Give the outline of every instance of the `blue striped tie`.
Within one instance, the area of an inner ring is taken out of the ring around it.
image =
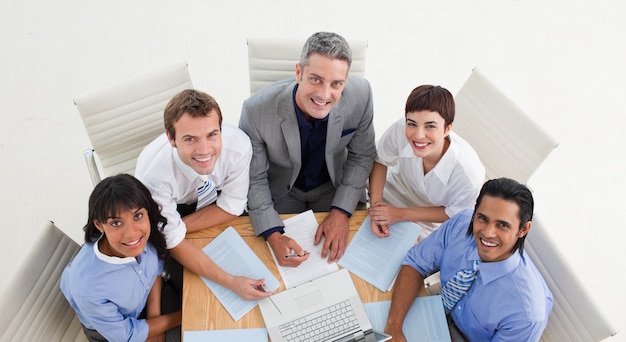
[[[479,262],[475,259],[472,269],[462,270],[460,271],[448,281],[442,289],[440,293],[443,301],[445,311],[449,313],[456,304],[466,293],[476,278]]]
[[[217,196],[217,190],[213,183],[207,178],[205,179],[201,179],[201,184],[198,190],[198,200],[196,210],[198,210],[212,203],[216,200]]]

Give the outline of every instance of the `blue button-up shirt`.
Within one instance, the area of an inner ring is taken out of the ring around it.
[[[145,341],[148,336],[148,325],[145,319],[137,319],[146,305],[148,295],[155,281],[162,271],[163,263],[158,258],[156,251],[152,245],[148,243],[143,253],[136,258],[121,258],[104,255],[98,250],[97,242],[85,244],[71,263],[67,265],[63,272],[60,286],[71,307],[75,310],[81,323],[88,328],[97,331],[109,341]]]
[[[508,258],[499,262],[479,263],[478,277],[467,292],[449,313],[457,326],[471,341],[538,341],[546,326],[553,302],[553,297],[539,272],[526,254],[521,255],[517,250]],[[461,212],[442,224],[437,230],[410,250],[403,263],[414,268],[424,276],[440,270],[442,286],[460,270],[471,269],[473,260],[480,260],[473,236],[466,236],[473,212],[469,209]]]

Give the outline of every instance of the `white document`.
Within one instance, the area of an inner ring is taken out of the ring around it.
[[[291,288],[333,272],[339,270],[336,263],[328,263],[327,258],[321,258],[321,252],[323,244],[323,240],[316,246],[314,245],[315,235],[318,227],[318,223],[311,209],[302,213],[284,220],[285,228],[284,226],[285,235],[296,241],[305,251],[309,252],[309,258],[297,267],[286,267],[279,265],[271,247],[269,247],[286,288]]]
[[[278,280],[245,242],[233,227],[229,227],[203,248],[204,253],[206,254],[225,271],[233,275],[244,276],[254,279],[259,279],[264,278],[267,291],[271,292],[277,289],[281,285]],[[201,278],[236,322],[257,304],[258,300],[245,301],[231,290],[207,278],[201,277]]]
[[[236,341],[259,342],[268,342],[268,333],[266,328],[252,328],[250,329],[237,329],[215,330],[189,331],[184,332],[184,341],[189,342],[223,341]]]
[[[346,249],[344,256],[339,260],[339,264],[377,288],[382,291],[387,291],[391,288],[402,263],[408,251],[415,243],[421,231],[421,227],[413,222],[399,222],[391,225],[391,236],[383,238],[378,237],[371,231],[370,224],[370,217],[368,215]]]
[[[403,328],[403,332],[407,341],[418,342],[447,342],[451,341],[443,307],[441,296],[436,295],[432,296],[418,297],[411,307],[404,321]],[[385,301],[381,302],[364,303],[364,307],[372,326],[373,330],[384,331],[391,303],[391,301]]]

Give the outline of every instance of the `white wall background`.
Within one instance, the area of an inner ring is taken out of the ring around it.
[[[611,340],[625,339],[626,321],[623,314],[626,298],[618,281],[626,269],[626,219],[623,215],[626,167],[624,125],[626,121],[622,99],[626,91],[626,6],[620,1],[451,0],[439,1],[409,0],[383,2],[370,0],[314,1],[263,0],[259,1],[206,1],[120,0],[100,1],[58,0],[53,2],[0,0],[0,205],[1,223],[0,273],[8,280],[16,271],[13,263],[23,258],[33,237],[49,219],[80,242],[91,185],[81,152],[90,145],[72,98],[79,95],[183,59],[188,61],[194,85],[218,98],[227,122],[237,124],[241,105],[248,94],[246,37],[255,36],[305,38],[317,30],[335,31],[349,38],[366,38],[369,42],[366,76],[374,86],[376,134],[380,134],[403,113],[404,102],[411,89],[420,84],[440,84],[455,94],[476,66],[561,143],[529,182],[535,193],[537,212],[564,254],[569,258],[607,315],[613,318],[623,334]],[[8,284],[1,282],[0,291]]]

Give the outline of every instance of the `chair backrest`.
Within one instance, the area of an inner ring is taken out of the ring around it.
[[[250,86],[250,93],[251,95],[264,86],[279,80],[291,77],[295,77],[295,66],[299,61],[305,40],[269,38],[252,37],[247,39]],[[352,62],[350,70],[350,75],[355,75],[364,78],[367,47],[367,40],[350,40],[348,42],[352,51]]]
[[[486,179],[505,177],[514,179],[521,183],[527,183],[533,173],[550,153],[559,144],[487,79],[483,75],[476,67],[470,76],[455,97],[456,113],[453,130],[469,142],[477,152],[486,169]]]
[[[535,214],[531,230],[525,243],[524,249],[537,267],[553,294],[554,303],[548,324],[542,336],[541,341],[552,341],[587,342],[599,341],[616,334],[617,330],[612,325],[598,309],[579,279],[573,272],[571,267],[547,233]]]
[[[34,241],[26,258],[20,265],[18,275],[13,279],[9,279],[10,283],[8,289],[0,299],[0,341],[87,341],[85,335],[73,309],[69,305],[59,287],[62,272],[81,247],[56,227],[53,223],[48,221],[43,229]],[[7,259],[3,262],[12,262]]]
[[[163,115],[163,110],[170,99],[179,92],[185,89],[192,88],[187,62],[180,62],[126,81],[106,87],[91,93],[76,97],[74,100],[100,164],[103,177],[124,173],[134,174],[137,157],[147,144],[164,132]],[[91,150],[87,150],[85,155],[94,186],[101,180],[98,169],[93,162]]]

